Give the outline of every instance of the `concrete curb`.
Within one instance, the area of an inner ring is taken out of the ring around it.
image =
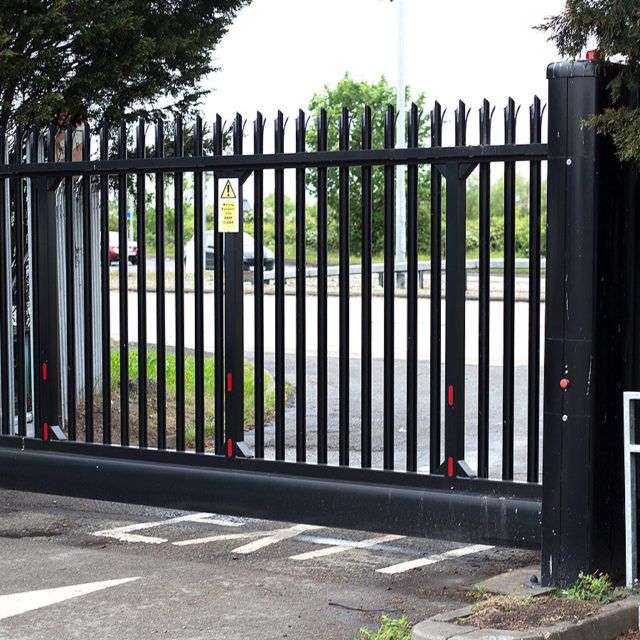
[[[411,636],[412,640],[611,640],[631,629],[638,629],[638,615],[640,604],[640,597],[631,597],[624,600],[605,605],[599,613],[574,624],[566,623],[532,629],[524,632],[477,628],[458,624],[454,624],[450,621],[471,614],[471,607],[466,607],[444,614],[437,615],[414,626]]]

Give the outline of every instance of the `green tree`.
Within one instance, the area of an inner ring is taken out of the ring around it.
[[[529,224],[530,210],[529,206],[530,188],[529,178],[517,172],[515,188],[515,231],[516,253],[517,257],[529,257]],[[500,256],[504,255],[504,175],[500,175],[491,185],[490,194],[490,250],[492,255]],[[479,251],[479,183],[477,170],[468,178],[466,195],[467,209],[467,225],[466,230],[467,256],[472,257],[477,256]],[[541,186],[541,253],[545,256],[546,248],[546,197],[547,181],[543,180]]]
[[[596,128],[598,132],[611,136],[619,156],[623,160],[633,161],[640,167],[640,109],[623,105],[623,98],[625,91],[640,85],[640,6],[637,0],[567,0],[564,10],[560,14],[550,17],[539,28],[550,33],[550,38],[556,45],[561,54],[577,58],[593,39],[598,53],[596,64],[600,70],[612,59],[626,63],[609,70],[613,75],[607,85],[614,105],[600,114],[595,114],[587,120],[587,124]]]
[[[208,91],[201,86],[201,79],[214,70],[212,52],[240,8],[248,4],[249,0],[74,0],[14,0],[0,5],[0,126],[9,127],[19,122],[39,125],[74,123],[104,117],[114,122],[125,116],[129,119],[191,112]],[[164,102],[164,108],[155,108],[158,101]]]
[[[311,116],[307,134],[308,149],[316,150],[318,137],[317,119],[322,109],[326,110],[329,121],[328,150],[339,149],[339,139],[338,120],[344,106],[352,119],[350,129],[350,149],[362,149],[360,118],[367,104],[374,114],[372,129],[372,148],[383,148],[384,136],[383,116],[389,104],[396,105],[396,89],[388,84],[384,75],[377,84],[354,80],[347,73],[333,89],[325,85],[323,92],[313,95],[308,106]],[[350,236],[351,252],[358,255],[361,251],[361,214],[362,172],[361,168],[352,168],[349,172],[350,212]],[[372,183],[372,243],[374,252],[382,251],[384,244],[384,178],[382,168],[374,168]],[[428,251],[430,222],[427,212],[429,193],[428,169],[423,165],[419,172],[419,200],[420,204],[419,245],[421,250]],[[330,227],[338,225],[339,197],[338,170],[329,170],[327,182],[327,198],[329,222]],[[419,128],[419,145],[423,146],[428,143],[429,127],[428,114],[422,113]],[[315,172],[307,172],[307,188],[313,196],[317,198],[317,180]],[[425,111],[425,96],[421,93],[415,101],[419,111]],[[409,99],[409,90],[407,86],[405,98]]]

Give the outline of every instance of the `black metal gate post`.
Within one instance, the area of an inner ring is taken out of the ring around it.
[[[625,267],[625,225],[631,211],[625,209],[623,179],[625,171],[613,153],[609,140],[583,125],[584,119],[607,105],[606,78],[597,74],[592,62],[557,63],[548,67],[549,93],[549,142],[544,409],[542,572],[544,584],[564,585],[574,581],[579,572],[605,571],[616,577],[624,567],[622,399],[624,376],[624,307],[627,296]]]
[[[227,455],[237,455],[237,445],[244,440],[244,352],[243,329],[243,271],[242,216],[239,212],[239,233],[225,233],[225,252],[224,256],[225,268],[225,373],[226,380],[225,405],[226,416],[225,427]],[[240,187],[239,202],[242,203],[242,192]]]
[[[50,184],[50,180],[44,177],[32,180],[32,197],[35,243],[32,253],[34,263],[33,267],[34,317],[31,322],[34,329],[34,347],[35,355],[33,359],[35,387],[34,392],[34,406],[37,406],[35,432],[37,438],[61,437],[61,433],[58,429],[61,422],[60,386],[61,382],[59,341],[60,333],[58,309],[57,248],[55,188],[57,183]]]
[[[445,175],[447,188],[446,197],[446,293],[445,384],[445,460],[439,471],[449,477],[459,476],[470,477],[475,475],[464,459],[465,440],[465,335],[466,259],[466,181],[476,165],[472,163],[462,163],[456,162],[439,167],[438,170]],[[456,121],[455,146],[464,146],[466,142],[466,130],[467,114],[465,104],[461,101],[455,113]]]
[[[237,199],[238,205],[238,231],[225,234],[224,250],[225,276],[225,299],[224,303],[225,323],[225,418],[226,452],[229,457],[237,455],[246,457],[251,455],[244,442],[244,342],[243,269],[244,265],[243,254],[243,197],[242,184],[246,176],[239,175]],[[242,119],[238,114],[235,119],[233,134],[235,154],[242,154]]]

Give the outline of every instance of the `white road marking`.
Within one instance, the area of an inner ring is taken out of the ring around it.
[[[252,532],[233,534],[225,534],[185,540],[173,542],[172,544],[178,546],[185,546],[201,544],[205,544],[210,542],[241,539],[253,537],[265,533],[260,531],[258,532]]]
[[[158,544],[168,542],[168,539],[151,536],[146,536],[130,533],[136,531],[183,522],[199,522],[223,526],[234,527],[243,526],[243,522],[229,521],[225,519],[216,519],[211,513],[196,513],[160,521],[146,522],[95,532],[92,535],[100,537],[110,537],[125,542],[137,543]]]
[[[297,560],[306,560],[335,554],[355,548],[373,548],[380,544],[400,539],[404,537],[400,535],[391,535],[392,534],[358,541],[345,541],[346,544],[339,544],[321,549],[316,550],[291,556],[290,559]]]
[[[394,574],[404,572],[416,568],[433,564],[452,558],[456,558],[491,549],[494,546],[479,544],[455,549],[439,554],[404,562],[380,569],[377,569],[377,572],[388,574]]]
[[[177,546],[185,546],[229,540],[242,539],[256,537],[260,537],[260,539],[232,550],[233,553],[248,553],[289,538],[294,537],[305,531],[322,527],[311,525],[297,525],[288,528],[273,530],[262,530],[242,533],[210,536],[195,539],[191,539],[174,542],[173,544]]]
[[[48,606],[73,598],[139,579],[139,577],[128,578],[87,583],[63,587],[31,591],[0,596],[0,619],[3,619]]]
[[[294,537],[305,531],[323,528],[316,525],[306,525],[302,524],[270,532],[270,535],[232,550],[235,553],[248,554],[286,539]]]

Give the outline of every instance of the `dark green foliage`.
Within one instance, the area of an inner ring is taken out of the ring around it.
[[[640,167],[640,110],[625,108],[620,101],[626,90],[640,85],[640,2],[636,0],[567,0],[564,11],[548,19],[540,28],[550,32],[550,40],[554,41],[561,54],[576,58],[594,38],[599,55],[597,63],[600,68],[612,59],[626,63],[616,67],[614,75],[608,85],[615,106],[588,119],[586,124],[596,128],[598,132],[611,136],[620,159],[632,161]]]
[[[376,85],[365,81],[357,82],[346,74],[333,89],[326,86],[322,92],[313,96],[309,104],[310,120],[307,135],[308,150],[317,150],[317,120],[322,108],[326,109],[329,121],[328,149],[332,151],[339,149],[339,136],[338,121],[343,107],[347,108],[351,119],[350,134],[350,149],[361,149],[361,117],[367,104],[373,113],[372,148],[379,149],[384,147],[383,116],[389,104],[396,105],[396,89],[388,84],[384,75]],[[362,169],[352,168],[349,174],[350,208],[350,235],[351,253],[358,256],[361,252],[361,201]],[[373,168],[373,179],[372,245],[374,253],[382,252],[384,245],[384,181],[382,168]],[[421,167],[419,173],[419,249],[428,251],[430,222],[427,212],[430,194],[427,167]],[[338,225],[339,200],[338,171],[334,169],[328,171],[328,202],[329,227]],[[419,127],[419,146],[427,146],[429,133],[429,115],[426,111],[424,93],[415,100],[419,112],[423,111]],[[309,171],[307,175],[307,188],[313,196],[317,197],[317,173]]]
[[[530,209],[529,205],[530,191],[529,179],[517,172],[515,190],[515,248],[517,257],[529,257],[529,225]],[[490,199],[490,250],[492,256],[502,256],[504,252],[504,174],[491,184]],[[473,257],[479,254],[479,190],[478,173],[474,172],[467,181],[467,257]],[[546,179],[542,182],[541,223],[541,252],[544,257],[546,250]]]
[[[199,85],[202,77],[213,71],[212,51],[225,33],[238,10],[251,0],[36,0],[16,0],[0,3],[0,125],[7,127],[19,122],[41,126],[106,118],[113,123],[123,117],[133,120],[139,116],[152,117],[174,113],[190,113],[207,92]],[[166,106],[163,110],[152,106],[160,101]]]

